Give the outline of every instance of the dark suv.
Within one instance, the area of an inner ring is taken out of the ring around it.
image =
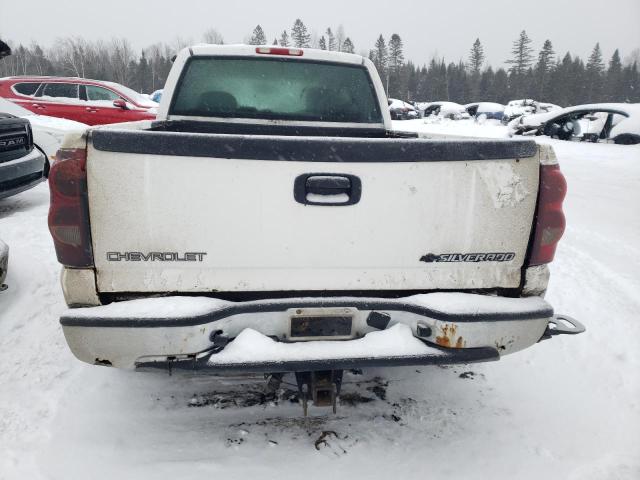
[[[48,163],[43,153],[33,146],[33,138],[30,124],[28,120],[0,112],[0,199],[19,193],[32,187],[41,182],[46,178],[48,171]]]

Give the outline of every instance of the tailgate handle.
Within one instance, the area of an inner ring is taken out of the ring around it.
[[[294,185],[294,197],[297,202],[306,205],[337,206],[344,206],[356,204],[360,200],[362,188],[360,179],[356,176],[347,174],[315,173],[309,173],[298,176],[295,180]]]

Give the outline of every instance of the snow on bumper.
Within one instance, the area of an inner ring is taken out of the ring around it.
[[[60,318],[67,342],[77,358],[88,363],[105,364],[123,368],[167,366],[169,361],[175,365],[209,371],[279,371],[350,368],[362,366],[462,363],[492,360],[527,347],[541,340],[554,316],[551,306],[539,297],[509,298],[459,293],[431,293],[396,299],[364,298],[303,298],[233,302],[201,297],[167,297],[120,302],[98,307],[70,309]],[[347,336],[309,341],[292,341],[291,319],[297,316],[340,316],[351,318],[351,330]],[[215,336],[231,340],[227,345],[215,347]],[[375,315],[387,320],[381,324],[370,320]]]

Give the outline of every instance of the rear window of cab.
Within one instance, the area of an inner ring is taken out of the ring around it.
[[[367,70],[364,66],[277,58],[193,57],[187,61],[181,78],[178,82],[169,115],[186,116],[219,117],[276,120],[360,123],[365,124],[379,124],[383,122],[374,87]]]

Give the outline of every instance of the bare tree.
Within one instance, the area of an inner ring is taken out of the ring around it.
[[[640,48],[636,48],[633,50],[625,57],[624,64],[630,66],[634,64],[634,63],[640,65]]]
[[[130,79],[130,71],[129,66],[136,57],[129,41],[124,38],[113,38],[110,44],[110,52],[109,59],[111,64],[113,76],[115,81],[122,84],[127,85]]]
[[[215,29],[211,28],[204,32],[203,37],[203,41],[208,44],[217,44],[221,45],[225,43],[222,35]]]
[[[89,53],[89,43],[82,37],[72,37],[58,38],[54,43],[52,51],[54,60],[64,69],[65,73],[69,73],[74,76],[81,77],[86,77],[87,57]]]
[[[337,29],[335,35],[337,46],[338,51],[342,51],[342,47],[344,43],[346,37],[344,29],[344,27],[340,24]]]
[[[172,49],[174,55],[180,51],[181,50],[189,46],[194,44],[194,42],[191,38],[185,37],[177,36],[170,45]]]

